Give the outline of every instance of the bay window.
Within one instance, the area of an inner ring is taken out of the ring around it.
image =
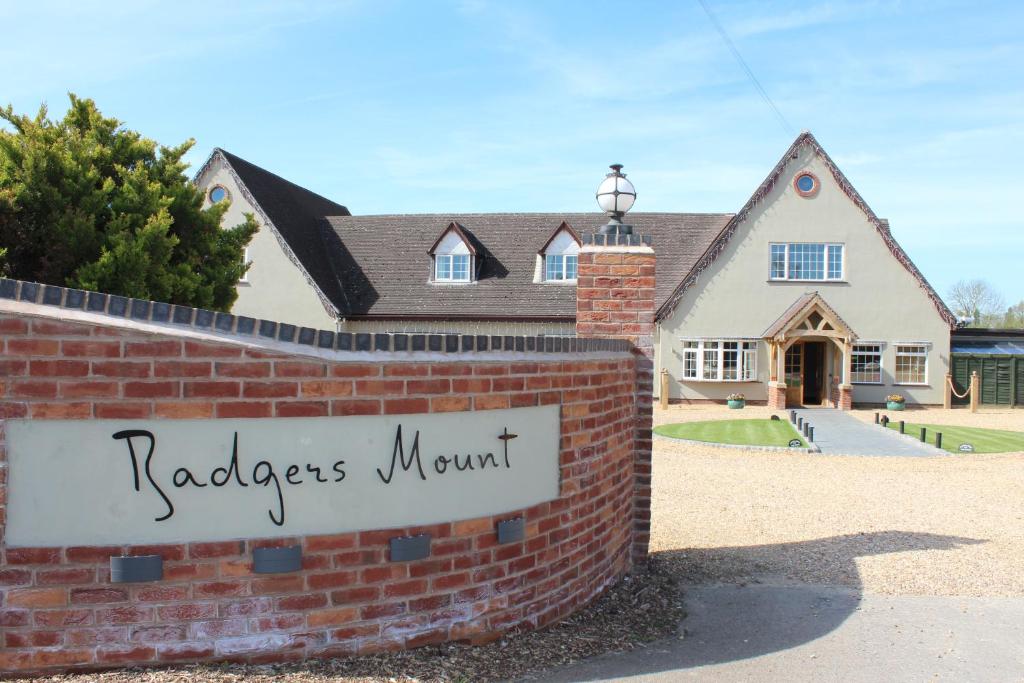
[[[756,376],[757,341],[719,340],[683,340],[683,380],[736,382],[740,381],[754,381]]]

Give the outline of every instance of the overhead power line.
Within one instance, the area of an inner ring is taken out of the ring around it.
[[[770,97],[740,53],[726,31],[705,0],[697,0],[713,25],[762,98],[771,109],[787,133],[795,136],[795,130],[788,121]]]

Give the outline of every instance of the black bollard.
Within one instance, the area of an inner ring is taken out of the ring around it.
[[[926,444],[927,436],[927,432],[926,427],[921,427],[921,431],[920,438],[921,442],[925,442]]]
[[[936,448],[942,449],[942,433],[940,432],[936,432],[936,444],[935,442]]]
[[[802,416],[799,416],[797,420],[797,425],[798,429],[802,430],[803,428],[804,421]]]
[[[796,411],[794,410],[790,410],[790,417],[791,423],[795,424],[797,420]]]
[[[882,416],[881,420],[881,424],[886,427],[887,427],[890,421],[888,417],[889,416]]]
[[[899,423],[899,433],[901,434],[905,434],[905,421],[901,420]]]
[[[814,429],[812,425],[809,429],[808,440],[812,442],[814,441]]]
[[[803,434],[806,438],[807,437],[809,432],[810,427],[810,423],[808,422],[804,422],[803,425]]]
[[[875,425],[880,424],[880,414],[877,412],[874,413],[874,421]]]

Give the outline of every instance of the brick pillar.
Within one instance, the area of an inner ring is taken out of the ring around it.
[[[767,386],[767,404],[770,409],[775,410],[782,410],[786,408],[786,382],[770,381]]]
[[[841,384],[839,387],[839,402],[838,409],[847,411],[852,409],[852,386],[848,384]]]
[[[628,339],[632,344],[636,362],[634,462],[633,564],[646,562],[650,533],[653,395],[653,376],[655,288],[655,257],[650,238],[637,235],[611,235],[589,234],[584,236],[578,264],[576,331],[579,336]]]

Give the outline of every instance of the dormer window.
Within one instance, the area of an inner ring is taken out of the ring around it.
[[[578,256],[580,249],[580,241],[577,235],[566,222],[562,222],[539,253],[542,263],[541,277],[544,282],[561,283],[575,283],[577,279]]]
[[[442,233],[429,252],[433,258],[432,281],[439,283],[468,283],[473,281],[476,277],[478,250],[471,235],[457,223],[452,222]]]

